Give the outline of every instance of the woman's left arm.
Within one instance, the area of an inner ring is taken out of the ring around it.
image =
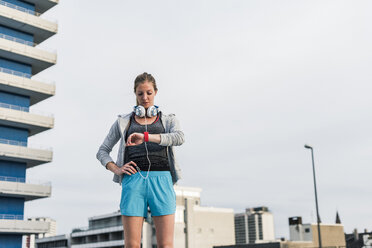
[[[175,116],[176,115],[172,115],[168,117],[171,118],[169,125],[170,125],[170,128],[168,133],[163,133],[159,134],[160,138],[160,140],[159,144],[163,146],[178,146],[182,145],[185,141],[184,137],[184,133],[181,131],[179,122]]]
[[[183,144],[185,140],[184,139],[184,133],[180,130],[180,126],[178,121],[174,115],[168,118],[171,118],[169,125],[170,125],[169,131],[168,133],[154,134],[149,134],[148,137],[148,141],[151,142],[156,143],[163,146],[179,146]],[[128,137],[126,145],[129,146],[138,145],[144,142],[144,134],[142,133],[133,133]]]

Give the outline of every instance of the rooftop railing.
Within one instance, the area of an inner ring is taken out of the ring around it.
[[[23,220],[24,216],[22,215],[18,215],[4,214],[0,214],[0,219],[15,220]]]

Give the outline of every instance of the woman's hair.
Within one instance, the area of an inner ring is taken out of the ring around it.
[[[138,85],[147,82],[151,82],[153,85],[155,91],[159,90],[157,88],[157,87],[155,79],[152,75],[145,72],[137,76],[134,82],[134,93],[136,93],[136,88],[137,90]],[[136,99],[136,104],[139,105],[138,101]]]
[[[151,82],[153,85],[155,91],[159,90],[157,88],[157,87],[155,79],[152,75],[145,72],[137,76],[134,82],[134,93],[136,92],[136,88],[137,88],[139,84],[141,84],[145,82]]]

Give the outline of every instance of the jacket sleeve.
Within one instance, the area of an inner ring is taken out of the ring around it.
[[[100,146],[96,155],[96,158],[100,161],[103,166],[106,166],[107,162],[114,161],[109,154],[114,146],[118,141],[121,137],[118,121],[115,121],[115,122],[111,127],[108,134],[104,140],[101,146]]]
[[[171,118],[169,121],[170,128],[169,129],[169,133],[162,133],[160,134],[161,140],[159,144],[162,146],[179,146],[183,144],[185,140],[184,137],[184,133],[180,130],[180,126],[179,122],[176,118],[175,115],[171,115],[170,118]]]

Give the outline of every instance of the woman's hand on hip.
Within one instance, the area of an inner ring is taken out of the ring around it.
[[[129,162],[125,164],[121,167],[117,167],[117,171],[116,169],[115,174],[119,175],[119,176],[123,174],[131,175],[137,173],[137,171],[134,167],[138,166],[132,161]]]
[[[133,133],[127,138],[127,142],[126,145],[129,146],[139,145],[143,143],[144,141],[144,134],[142,133]]]

